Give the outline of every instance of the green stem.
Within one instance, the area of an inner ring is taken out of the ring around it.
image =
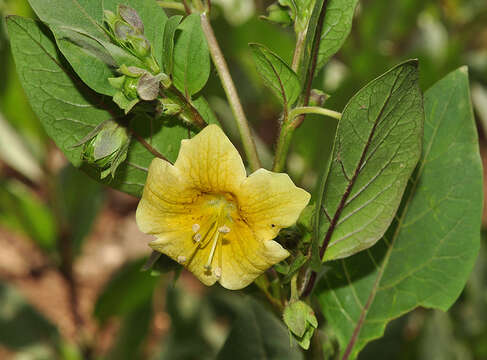
[[[292,109],[289,113],[288,120],[284,122],[278,139],[273,169],[274,172],[282,172],[284,169],[286,164],[286,160],[289,150],[293,134],[296,129],[301,123],[297,120],[302,118],[303,114],[317,114],[339,119],[341,118],[341,113],[329,109],[317,107],[309,107],[299,107]]]
[[[289,118],[292,123],[296,117],[303,114],[314,114],[326,116],[339,120],[340,120],[341,116],[341,113],[328,109],[319,107],[311,106],[308,106],[304,107],[299,107],[292,109],[289,113]]]
[[[283,123],[279,136],[277,144],[276,153],[274,161],[273,171],[280,172],[284,170],[294,130],[300,126],[304,119],[306,112],[305,112],[296,117],[289,116]],[[316,27],[316,31],[313,35],[313,41],[311,53],[311,60],[306,71],[306,78],[304,82],[304,92],[299,103],[303,108],[307,108],[311,92],[312,81],[315,74],[322,29],[326,12],[327,1],[325,0],[321,8]],[[305,39],[298,35],[292,66],[294,71],[298,70],[304,54],[303,49],[305,45]],[[304,31],[300,35],[305,36]],[[327,115],[330,116],[329,112]]]
[[[292,63],[292,67],[293,71],[297,73],[299,68],[302,57],[302,55],[304,48],[306,37],[306,32],[300,32],[297,34],[296,43]]]
[[[157,3],[157,4],[163,8],[167,9],[171,9],[178,10],[184,12],[185,10],[184,4],[172,1],[166,1],[158,0]]]
[[[277,144],[274,161],[273,170],[275,172],[281,172],[284,170],[287,156],[291,142],[294,130],[289,122],[287,122],[282,125]]]
[[[259,169],[261,165],[256,149],[255,143],[251,133],[250,128],[232,78],[229,72],[228,67],[217,41],[206,12],[202,12],[200,16],[202,28],[208,43],[210,53],[214,63],[234,116],[239,131],[243,146],[247,159],[252,171]]]

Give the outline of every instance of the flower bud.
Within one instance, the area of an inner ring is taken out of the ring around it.
[[[315,329],[318,327],[318,322],[312,309],[309,305],[302,301],[296,301],[287,305],[283,313],[283,319],[288,328],[298,342],[301,347],[305,349],[308,349],[310,345],[310,341]]]
[[[150,56],[151,50],[151,46],[148,40],[142,35],[129,35],[127,41],[136,56],[140,58],[144,58]]]
[[[82,158],[88,163],[95,166],[101,170],[101,177],[102,179],[110,174],[114,176],[116,168],[124,161],[127,155],[128,147],[130,140],[126,129],[120,126],[115,121],[107,121],[87,143],[86,141],[83,151]]]
[[[287,10],[277,4],[271,4],[267,9],[268,15],[266,16],[261,16],[261,19],[265,20],[282,25],[283,26],[287,26],[292,24],[292,20]]]
[[[176,115],[180,113],[182,110],[181,106],[175,103],[171,100],[167,98],[164,98],[159,100],[159,101],[161,105],[161,113],[166,116]]]
[[[309,102],[309,106],[316,106],[321,107],[329,97],[329,95],[322,91],[317,89],[312,89],[311,92]]]
[[[159,78],[148,73],[146,73],[138,80],[137,87],[137,92],[139,96],[142,100],[150,101],[154,100],[158,97],[159,93],[159,86],[160,82]]]
[[[127,23],[132,26],[135,31],[140,34],[144,34],[144,26],[142,21],[136,10],[128,6],[122,4],[118,6],[118,13],[121,18]]]
[[[135,33],[135,32],[132,27],[131,27],[125,23],[120,21],[116,21],[113,30],[114,28],[114,33],[117,39],[118,40],[127,41],[128,37],[136,34]]]

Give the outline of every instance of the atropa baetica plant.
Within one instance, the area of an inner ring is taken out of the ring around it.
[[[323,337],[337,339],[337,358],[354,359],[368,342],[383,335],[387,322],[419,306],[448,310],[463,289],[479,249],[480,216],[482,208],[482,178],[476,130],[471,109],[467,69],[462,66],[423,92],[418,83],[420,65],[416,59],[404,61],[370,82],[352,97],[340,113],[325,107],[327,96],[312,80],[342,46],[351,29],[357,0],[278,0],[261,17],[295,33],[295,50],[290,64],[267,46],[252,42],[249,46],[258,73],[281,106],[278,135],[274,144],[266,148],[252,130],[217,38],[210,21],[212,7],[209,0],[173,2],[150,0],[29,0],[40,21],[13,16],[7,22],[17,69],[30,103],[49,135],[75,166],[108,186],[141,198],[135,218],[141,231],[155,236],[149,246],[154,250],[144,269],[167,263],[166,270],[189,269],[204,285],[220,284],[223,288],[248,292],[269,304],[268,309],[252,301],[250,307],[279,314],[281,322],[266,314],[254,325],[279,329],[251,348],[233,338],[238,332],[231,332],[219,355],[222,359],[233,353],[254,360],[263,352],[273,359],[299,359],[311,345],[318,344]],[[310,113],[338,123],[331,154],[325,148],[315,185],[304,190],[299,182],[300,174],[286,175],[295,134]],[[228,101],[239,136],[229,136],[228,124],[221,124],[205,97],[205,86],[211,76],[218,78]],[[262,152],[271,152],[274,164],[261,164]]]

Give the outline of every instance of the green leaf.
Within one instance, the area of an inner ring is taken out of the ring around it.
[[[29,304],[25,300],[20,293],[10,286],[0,283],[0,343],[12,349],[19,349],[41,343],[52,343],[59,335],[56,328],[45,318]]]
[[[342,46],[350,33],[352,26],[352,22],[358,0],[331,0],[326,3],[326,12],[323,27],[321,33],[320,44],[318,54],[317,65],[315,75],[319,70]]]
[[[71,73],[69,67],[56,49],[55,43],[46,33],[46,29],[36,22],[18,17],[9,17],[7,22],[11,40],[12,50],[22,84],[34,110],[49,135],[72,163],[99,181],[100,171],[81,162],[82,147],[73,147],[99,124],[118,115],[122,115],[114,104],[105,100],[85,86]],[[174,161],[177,156],[181,140],[187,137],[187,129],[177,124],[168,122],[163,124],[141,115],[133,118],[131,126],[138,136],[170,160]],[[147,169],[154,156],[140,141],[135,139],[131,142],[127,159],[117,170],[115,180],[107,179],[103,182],[114,188],[136,196],[141,195],[147,174]]]
[[[112,277],[99,296],[95,305],[94,314],[97,319],[102,323],[106,321],[109,317],[125,315],[130,313],[144,304],[146,304],[148,300],[152,298],[153,289],[157,281],[157,277],[151,277],[148,273],[140,271],[146,259],[142,259],[125,264],[118,272]]]
[[[173,71],[174,58],[174,43],[176,31],[183,17],[180,15],[175,15],[168,19],[165,26],[164,31],[164,41],[163,62],[166,75],[172,75]]]
[[[181,32],[177,38],[174,49],[174,60],[173,77],[174,85],[188,98],[202,89],[208,80],[210,73],[210,57],[207,42],[201,27],[200,19],[198,14],[192,14],[185,18],[178,28]]]
[[[112,44],[110,39],[102,27],[104,9],[115,11],[120,1],[116,0],[93,1],[89,0],[52,0],[47,2],[43,0],[28,0],[32,7],[41,20],[49,25],[54,34],[59,48],[77,74],[87,85],[98,93],[113,96],[115,91],[108,82],[108,78],[114,76],[114,68],[123,64],[129,65],[141,65],[140,61],[124,50]],[[161,64],[163,52],[162,47],[164,25],[167,17],[162,9],[153,1],[127,0],[123,2],[132,7],[138,12],[144,23],[145,35],[151,44],[157,60]]]
[[[15,180],[7,182],[0,182],[0,224],[14,230],[29,236],[38,246],[45,250],[51,251],[56,249],[57,233],[56,222],[49,208],[37,198],[33,192],[21,183]]]
[[[482,204],[482,169],[478,146],[478,138],[470,101],[467,69],[463,67],[451,73],[428,90],[425,95],[425,112],[426,116],[422,157],[413,176],[395,221],[382,241],[372,248],[353,257],[332,263],[316,291],[325,317],[338,337],[342,354],[348,345],[352,359],[370,341],[383,335],[386,324],[391,320],[419,306],[447,311],[460,294],[471,271],[479,250]]]
[[[279,98],[286,109],[290,108],[297,99],[301,91],[300,84],[296,74],[294,72],[281,58],[261,44],[249,44],[252,50],[257,70],[264,80],[266,84]]]
[[[249,298],[245,307],[242,308],[241,312],[233,325],[229,335],[217,357],[218,360],[222,360],[231,359],[235,360],[246,359],[257,359],[278,360],[303,359],[302,354],[295,344],[290,343],[289,339],[289,335],[283,324],[266,309],[256,301]]]
[[[107,79],[113,75],[113,69],[116,63],[98,40],[109,42],[110,40],[101,27],[103,12],[101,1],[78,0],[53,0],[49,1],[39,0],[28,0],[31,6],[41,20],[49,25],[55,36],[60,50],[67,59],[79,77],[90,87],[98,93],[109,95],[113,95],[114,91]],[[78,35],[79,31],[89,36]]]
[[[338,126],[330,166],[326,169],[318,195],[315,247],[328,244],[323,261],[346,257],[372,246],[380,239],[390,224],[398,207],[409,177],[420,156],[423,125],[423,110],[422,97],[418,84],[417,61],[412,60],[397,66],[364,87],[351,99],[345,108]]]

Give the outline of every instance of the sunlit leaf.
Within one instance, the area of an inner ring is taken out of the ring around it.
[[[193,14],[185,18],[178,28],[181,31],[176,40],[174,51],[174,60],[173,77],[174,85],[188,98],[202,89],[208,80],[210,73],[210,58],[209,51],[205,36],[202,30],[199,15]]]
[[[425,120],[423,152],[417,168],[412,177],[396,219],[381,242],[372,248],[350,258],[330,263],[331,269],[325,273],[324,278],[316,292],[327,320],[338,337],[342,354],[349,353],[353,359],[369,341],[382,336],[386,325],[389,321],[419,306],[447,311],[460,294],[471,271],[478,253],[479,247],[482,205],[482,172],[477,133],[470,102],[469,86],[466,68],[461,68],[453,72],[430,88],[425,95]]]
[[[260,74],[269,88],[278,96],[286,109],[293,105],[297,99],[301,91],[301,88],[297,76],[291,68],[278,56],[264,46],[259,44],[250,44],[254,57],[254,61]]]
[[[315,244],[321,247],[323,243],[328,244],[323,261],[346,257],[371,246],[382,237],[391,222],[398,207],[409,177],[420,156],[423,115],[422,97],[418,84],[417,61],[412,60],[401,64],[370,83],[358,92],[349,102],[345,108],[337,130],[330,167],[324,173],[317,204],[318,216]]]

